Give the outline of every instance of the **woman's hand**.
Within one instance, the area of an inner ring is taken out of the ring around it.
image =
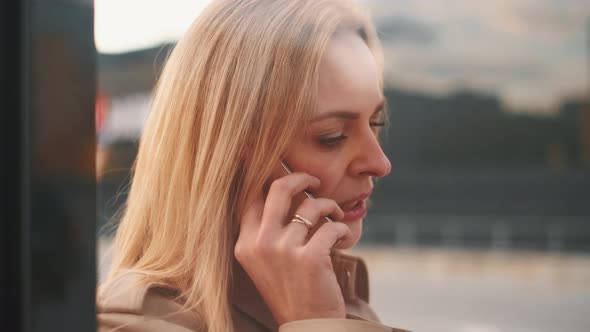
[[[342,219],[344,214],[335,201],[323,198],[308,198],[295,209],[295,213],[311,221],[315,232],[311,234],[307,226],[301,223],[291,221],[292,217],[289,213],[294,196],[308,188],[317,188],[320,184],[318,179],[304,173],[293,173],[274,181],[271,186],[266,201],[261,197],[248,208],[241,221],[240,232],[235,248],[235,256],[255,284],[279,325],[290,321],[314,318],[345,318],[345,304],[333,270],[330,255],[331,249],[338,240],[349,235],[350,231],[347,225],[339,222],[325,223],[318,227],[318,222],[322,216],[330,215],[337,220]]]

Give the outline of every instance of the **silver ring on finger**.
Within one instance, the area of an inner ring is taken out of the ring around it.
[[[291,220],[291,224],[292,223],[294,222],[299,223],[303,225],[307,227],[306,228],[308,229],[309,232],[310,228],[306,223],[301,220],[294,218]]]
[[[295,213],[294,218],[302,221],[311,229],[313,227],[313,223],[308,219],[298,214],[296,214]]]
[[[309,220],[297,214],[296,213],[291,221],[292,222],[297,222],[303,224],[310,230],[312,229],[313,225]]]

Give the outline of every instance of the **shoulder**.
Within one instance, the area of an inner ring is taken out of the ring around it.
[[[332,259],[336,277],[341,288],[346,305],[347,313],[350,317],[359,317],[371,321],[376,322],[380,321],[377,315],[369,304],[369,278],[366,264],[360,257],[349,255],[337,250],[332,250]]]
[[[342,289],[346,293],[350,293],[366,302],[369,302],[369,281],[367,265],[364,260],[360,257],[347,254],[339,250],[332,250],[331,256],[337,278],[341,286],[347,285],[349,289]]]
[[[136,272],[126,271],[119,276],[102,286],[97,298],[97,315],[98,331],[102,332],[109,331],[120,331],[127,332],[144,331],[199,332],[204,330],[192,312],[183,310],[182,305],[175,300],[177,294],[173,291],[145,281],[142,274]]]

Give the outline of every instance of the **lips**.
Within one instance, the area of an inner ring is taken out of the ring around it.
[[[359,200],[357,200],[341,206],[341,208],[344,212],[349,211],[353,209],[362,202]]]
[[[367,207],[365,201],[366,200],[358,200],[356,205],[350,210],[346,211],[344,211],[344,215],[341,221],[341,222],[350,223],[358,222],[364,218],[367,212]]]
[[[347,212],[355,209],[359,207],[370,196],[372,192],[372,190],[370,190],[370,191],[362,193],[358,195],[352,199],[340,204],[341,209],[345,212]]]

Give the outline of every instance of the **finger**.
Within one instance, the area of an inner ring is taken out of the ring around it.
[[[331,223],[323,223],[319,228],[313,235],[306,244],[307,248],[313,252],[323,253],[327,251],[329,252],[336,242],[340,240],[344,241],[347,237],[351,235],[350,228],[346,224],[339,222],[335,222]]]
[[[330,215],[337,219],[341,219],[344,215],[344,213],[335,201],[327,198],[306,198],[303,202],[297,209],[295,213],[309,221],[313,225],[310,225],[314,228],[320,220],[321,217]],[[305,243],[309,233],[310,229],[304,225],[300,223],[290,222],[285,228],[285,232],[283,236],[286,239],[285,242],[295,245],[300,245]]]
[[[305,173],[293,173],[280,178],[276,180],[272,183],[268,193],[264,207],[261,228],[273,231],[278,231],[283,228],[283,224],[289,211],[293,198],[297,194],[308,188],[315,188],[319,186],[319,179]]]

